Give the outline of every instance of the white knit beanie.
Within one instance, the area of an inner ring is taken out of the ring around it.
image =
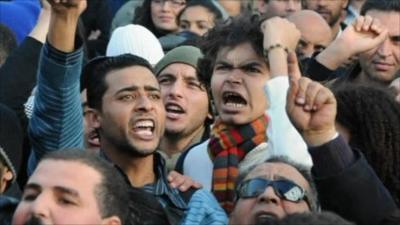
[[[147,60],[150,64],[155,65],[164,55],[160,42],[158,40],[151,31],[144,27],[139,25],[129,24],[130,25],[123,26],[116,29],[113,32],[107,47],[106,54],[108,56],[115,56],[128,53],[139,56]]]

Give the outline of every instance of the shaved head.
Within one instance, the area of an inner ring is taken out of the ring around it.
[[[290,15],[287,19],[296,25],[296,27],[300,30],[301,34],[301,39],[297,50],[300,55],[304,57],[309,57],[316,51],[322,50],[329,45],[332,40],[331,28],[330,27],[321,15],[314,11],[310,10],[303,10],[294,13]]]

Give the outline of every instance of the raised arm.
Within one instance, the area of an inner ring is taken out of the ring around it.
[[[291,75],[290,80],[290,86],[287,97],[287,111],[291,120],[303,137],[308,146],[314,165],[312,170],[316,185],[322,209],[332,211],[349,220],[361,225],[372,224],[378,224],[396,210],[396,205],[387,190],[359,151],[355,151],[351,150],[347,143],[338,135],[335,127],[336,107],[336,100],[332,92],[327,88],[316,82],[301,76],[297,63],[296,57],[293,53],[290,57],[289,69]]]
[[[384,41],[387,37],[388,33],[387,29],[383,28],[379,20],[373,18],[369,16],[360,16],[350,25],[346,28],[340,36],[336,39],[323,51],[316,57],[317,61],[326,67],[332,70],[336,70],[341,65],[349,58],[363,52],[370,50],[374,48]]]
[[[300,33],[297,29],[294,24],[285,19],[276,17],[265,21],[261,24],[261,30],[264,34],[264,40],[263,45],[266,58],[269,64],[271,79],[265,84],[265,91],[268,98],[269,104],[267,112],[271,119],[267,130],[268,142],[268,152],[272,155],[284,155],[299,163],[309,166],[312,165],[311,159],[308,153],[307,148],[303,140],[291,123],[285,111],[286,101],[286,95],[288,87],[288,69],[287,54],[295,51],[296,46],[300,37]]]
[[[38,74],[38,82],[37,91],[35,97],[35,104],[28,131],[32,145],[32,150],[28,165],[28,173],[32,172],[43,155],[48,152],[66,148],[77,147],[83,147],[83,130],[82,113],[79,88],[79,80],[81,69],[83,53],[79,43],[75,43],[76,30],[79,17],[86,7],[86,0],[49,0],[51,7],[51,14],[49,31],[46,42],[41,53]]]

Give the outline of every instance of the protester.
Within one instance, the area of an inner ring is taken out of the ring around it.
[[[350,146],[361,150],[369,163],[390,193],[398,205],[400,204],[400,146],[400,106],[386,90],[374,87],[368,87],[350,84],[335,88],[335,95],[338,103],[336,120],[337,122],[337,128],[346,139]]]
[[[125,178],[125,182],[130,185],[130,189],[138,191],[144,196],[155,199],[157,203],[153,209],[157,214],[147,219],[143,224],[152,223],[153,219],[163,220],[165,224],[188,223],[192,222],[209,224],[226,222],[226,216],[211,194],[203,190],[192,190],[185,195],[184,192],[192,186],[193,182],[175,174],[168,175],[162,159],[156,151],[164,131],[165,121],[165,111],[160,92],[160,88],[151,66],[144,58],[128,54],[112,57],[103,57],[92,60],[84,67],[83,76],[87,78],[87,92],[90,122],[99,133],[101,147],[100,156],[112,163]],[[82,53],[79,42],[75,42],[75,32],[78,18],[84,9],[86,2],[81,0],[69,0],[68,3],[62,2],[52,2],[52,20],[47,42],[44,47],[38,74],[39,83],[36,98],[36,102],[29,130],[33,146],[29,167],[31,172],[36,166],[38,161],[46,153],[72,147],[82,147],[83,132],[82,121],[82,115],[79,96],[79,81]],[[135,222],[135,211],[129,211],[128,224]],[[49,118],[47,111],[57,104]],[[133,195],[128,198],[128,204],[136,199]],[[63,91],[64,95],[53,94]],[[142,202],[145,209],[147,203]]]
[[[185,31],[189,31],[198,34],[200,37],[209,31],[212,28],[220,21],[222,21],[222,13],[212,0],[194,0],[187,4],[183,10],[180,13],[177,18],[180,32]]]
[[[17,46],[15,35],[8,27],[2,24],[0,24],[0,68],[4,63],[5,61],[8,56]]]
[[[0,223],[6,225],[10,224],[12,216],[19,198],[20,196],[20,190],[16,182],[21,163],[22,149],[23,137],[21,128],[18,121],[17,117],[13,111],[4,105],[0,104],[0,178]]]
[[[229,212],[232,208],[233,204],[234,185],[238,172],[244,170],[252,165],[260,163],[269,157],[275,155],[287,155],[291,159],[306,165],[311,166],[311,161],[303,141],[288,119],[284,109],[285,105],[287,81],[286,51],[294,51],[300,34],[293,24],[283,19],[276,17],[263,23],[261,30],[259,17],[252,17],[247,16],[234,19],[229,23],[220,25],[211,30],[203,41],[202,50],[206,56],[199,63],[201,77],[210,87],[218,116],[213,126],[209,140],[189,150],[183,165],[184,173],[198,181],[206,188],[213,191],[222,206]],[[294,33],[290,37],[285,35],[288,31]],[[263,49],[267,49],[264,54]],[[266,116],[267,105],[268,111]],[[289,138],[291,142],[287,142]]]
[[[324,18],[331,28],[332,34],[334,38],[340,37],[339,36],[345,27],[346,26],[342,23],[345,17],[345,10],[348,4],[348,0],[305,0],[305,8],[308,9],[315,11],[321,15]]]
[[[296,49],[296,52],[300,60],[313,57],[313,55],[322,51],[331,43],[332,39],[331,31],[329,26],[323,18],[317,13],[313,11],[309,10],[304,10],[291,14],[288,18],[288,20],[295,24],[298,30],[300,30],[301,36],[299,43]]]
[[[23,224],[109,224],[120,225],[127,224],[128,209],[126,206],[125,200],[128,195],[128,185],[124,182],[123,178],[112,165],[101,159],[96,155],[79,150],[66,150],[54,152],[45,156],[33,173],[25,187],[22,199],[17,208],[12,223],[16,225]]]
[[[213,120],[213,116],[211,110],[211,106],[206,85],[199,80],[198,74],[201,69],[198,66],[198,62],[203,56],[198,48],[190,46],[181,46],[170,51],[155,67],[155,73],[161,89],[161,93],[166,111],[166,127],[165,132],[160,144],[160,149],[167,163],[167,168],[174,169],[178,160],[183,152],[184,156],[178,161],[183,162],[186,150],[192,146],[208,139],[210,130],[210,126]],[[178,165],[178,171],[181,170],[182,165]]]
[[[144,0],[142,6],[136,8],[135,16],[133,20],[133,24],[138,24],[143,26],[150,30],[157,38],[164,36],[170,33],[174,33],[178,31],[177,17],[180,12],[185,6],[188,1],[184,0]]]

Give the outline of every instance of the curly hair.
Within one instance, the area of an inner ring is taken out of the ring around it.
[[[350,137],[349,144],[353,147],[361,150],[369,163],[392,195],[398,205],[400,198],[400,105],[394,101],[394,98],[385,90],[380,88],[363,86],[351,84],[346,84],[335,88],[334,92],[337,100],[337,114],[336,121],[350,131]]]
[[[257,15],[252,15],[247,14],[232,18],[223,23],[216,24],[216,26],[207,33],[200,42],[199,46],[204,55],[204,58],[198,62],[198,68],[202,68],[199,76],[205,84],[210,85],[211,78],[217,56],[220,50],[226,47],[233,47],[249,42],[257,54],[263,58],[263,35],[260,29],[260,25],[263,20]]]

